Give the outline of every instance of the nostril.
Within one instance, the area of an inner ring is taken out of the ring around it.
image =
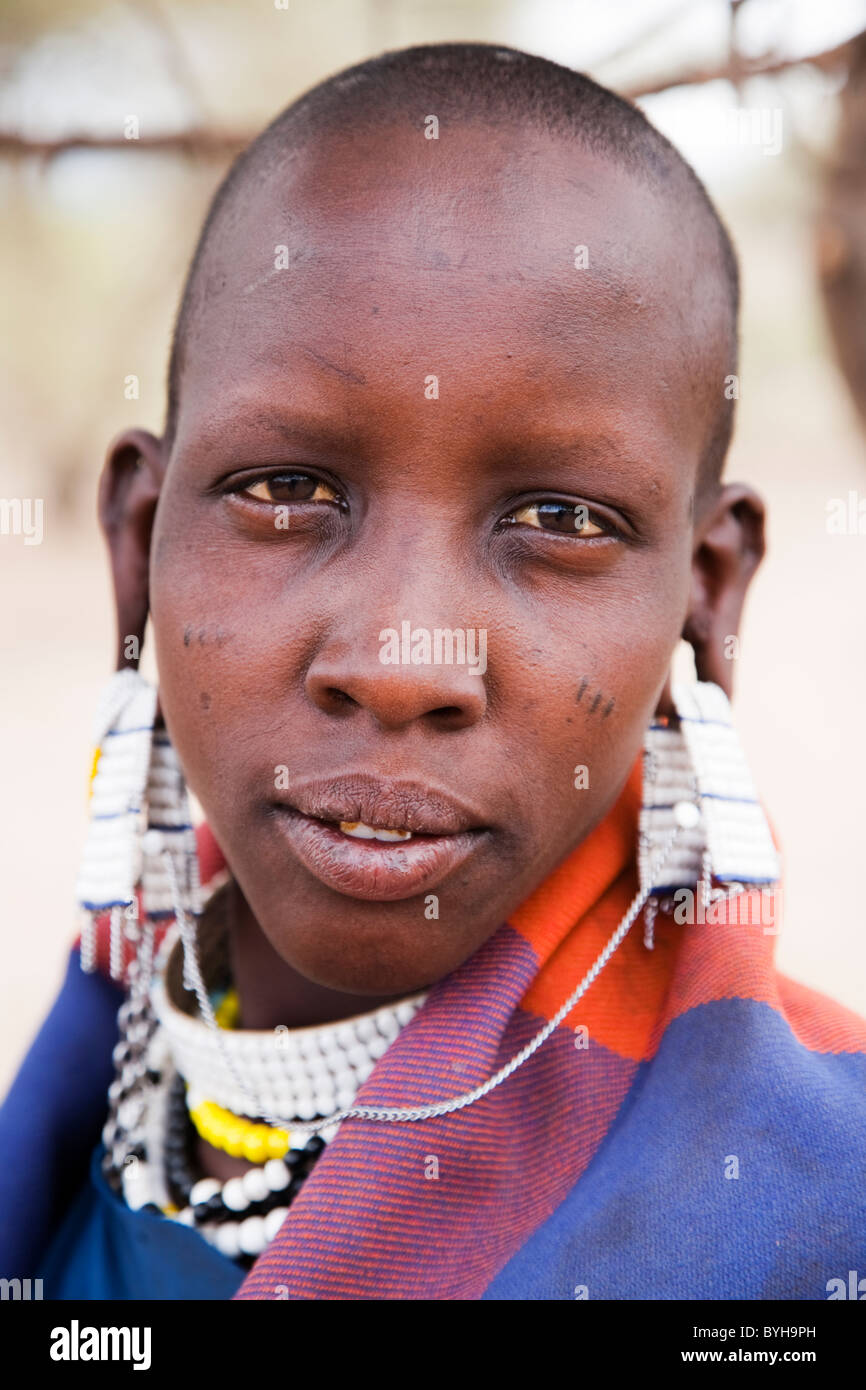
[[[354,706],[359,703],[345,691],[337,687],[326,687],[325,692],[326,697],[331,704],[335,707],[341,707]]]
[[[428,718],[434,726],[443,729],[452,729],[463,726],[472,721],[466,709],[456,705],[451,705],[436,708],[428,712]]]

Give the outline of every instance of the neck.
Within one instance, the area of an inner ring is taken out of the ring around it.
[[[299,973],[278,954],[261,929],[239,887],[233,882],[225,899],[231,970],[240,1003],[239,1026],[245,1029],[269,1030],[281,1025],[289,1027],[310,1027],[333,1022],[376,1009],[404,996],[384,995],[380,996],[358,995],[332,989],[312,982]]]

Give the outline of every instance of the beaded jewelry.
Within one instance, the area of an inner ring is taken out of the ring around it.
[[[652,950],[655,917],[675,889],[699,885],[705,907],[716,896],[739,892],[746,886],[775,884],[779,877],[778,856],[733,724],[731,708],[725,693],[714,683],[696,682],[689,685],[676,684],[671,691],[680,727],[673,727],[665,721],[654,721],[647,730],[644,748],[644,786],[639,823],[638,867],[641,886],[650,891],[644,914],[644,944]],[[660,876],[652,872],[659,850],[676,827],[681,832]]]
[[[101,700],[94,726],[95,751],[91,774],[90,823],[75,892],[83,918],[81,937],[81,966],[88,973],[96,968],[96,919],[108,912],[110,919],[110,975],[118,981],[130,983],[129,945],[144,955],[144,973],[149,975],[154,923],[174,916],[176,900],[191,914],[200,910],[196,846],[183,776],[178,759],[165,731],[155,729],[157,693],[136,671],[126,667],[112,677]]]
[[[706,683],[673,688],[679,728],[655,720],[645,735],[643,800],[639,823],[639,891],[601,953],[560,1010],[510,1062],[472,1092],[430,1105],[385,1108],[354,1104],[355,1095],[389,1045],[427,999],[425,994],[329,1027],[257,1033],[232,1029],[238,1013],[222,964],[222,993],[215,1006],[205,984],[200,946],[214,975],[214,942],[200,942],[201,899],[197,855],[182,772],[166,735],[152,733],[156,694],[133,672],[120,672],[100,715],[94,786],[94,812],[78,889],[82,906],[89,915],[82,938],[82,968],[95,967],[94,918],[102,910],[112,912],[111,971],[132,986],[118,1014],[121,1036],[113,1054],[117,1073],[109,1091],[110,1112],[104,1131],[106,1176],[132,1207],[154,1210],[194,1228],[230,1258],[251,1259],[271,1240],[315,1160],[346,1118],[414,1122],[463,1109],[503,1083],[550,1036],[601,972],[643,910],[645,945],[652,950],[655,916],[674,887],[700,884],[704,894],[776,881],[777,855],[731,722],[729,703],[720,688]],[[223,1183],[194,1176],[191,1156],[194,1130],[209,1142],[254,1164],[246,1174]],[[154,972],[152,927],[160,917],[173,917]],[[178,1007],[169,985],[195,994],[198,1018]],[[120,911],[139,952],[126,970]],[[137,930],[135,886],[141,877],[145,927]]]
[[[75,892],[83,916],[81,962],[85,972],[96,969],[96,917],[106,912],[110,914],[110,971],[113,979],[121,979],[124,972],[124,931],[130,940],[138,940],[135,886],[141,871],[139,824],[144,804],[156,707],[156,691],[130,668],[115,674],[102,697],[94,725],[94,753],[90,783],[90,826]]]
[[[290,1148],[291,1136],[287,1130],[257,1123],[206,1100],[193,1103],[187,1092],[184,1097],[189,1116],[198,1135],[212,1147],[225,1152],[233,1157],[242,1157],[254,1164],[262,1164],[272,1158],[282,1158]]]
[[[169,1039],[173,1057],[189,1085],[188,1102],[194,1107],[206,1100],[238,1117],[257,1118],[268,1113],[298,1122],[332,1114],[351,1101],[388,1046],[424,1003],[426,994],[418,994],[394,1006],[384,1006],[366,1015],[326,1026],[307,1029],[280,1028],[268,1031],[210,1029],[200,1017],[193,1017],[175,1004],[170,995],[178,993],[177,962],[166,978],[153,982],[153,1008]],[[204,970],[210,977],[228,967],[218,959],[219,946],[209,942]]]
[[[756,844],[747,843],[752,881],[773,882],[777,875],[776,854],[757,799],[745,791],[753,790],[744,758],[730,721],[730,709],[724,693],[716,686],[699,683],[690,692],[678,687],[674,696],[684,705],[682,719],[723,733],[709,733],[703,728],[690,739],[655,722],[648,731],[650,775],[644,793],[639,832],[639,889],[622,920],[580,984],[553,1017],[509,1063],[474,1090],[431,1105],[391,1107],[345,1104],[326,1119],[301,1121],[304,1130],[313,1134],[351,1117],[386,1122],[414,1122],[454,1112],[476,1102],[506,1080],[546,1040],[593,983],[646,905],[653,900],[645,927],[644,944],[652,950],[655,915],[658,911],[660,886],[667,882],[708,883],[714,872],[730,874],[743,849],[743,821],[748,820],[748,833],[759,836]],[[194,923],[184,919],[179,903],[187,974],[199,1001],[201,1013],[240,1092],[243,1108],[279,1128],[285,1123],[285,1113],[265,1105],[244,1080],[227,1049],[204,989]],[[686,778],[686,795],[676,800],[654,801],[652,789],[662,770],[671,791]],[[713,818],[715,833],[712,841],[699,830],[707,815],[706,808],[715,798],[729,804]],[[685,744],[686,767],[682,766],[683,754],[677,739]]]
[[[235,1038],[223,1037],[223,1044],[236,1054],[235,1061],[252,1077],[258,1067],[262,1075],[256,1091],[263,1105],[302,1120],[331,1115],[342,1104],[350,1103],[384,1051],[427,998],[421,993],[394,1006],[384,1006],[370,1013],[329,1026],[256,1032],[246,1029]],[[157,986],[157,1013],[171,1041],[173,1055],[187,1081],[186,1104],[197,1133],[212,1146],[257,1164],[284,1155],[293,1144],[291,1130],[254,1121],[243,1113],[244,1096],[240,1093],[232,1106],[209,1098],[227,1093],[227,1083],[221,1057],[209,1030],[173,1005],[164,987]],[[223,1030],[238,1014],[237,995],[229,989],[214,1008],[214,1015]]]
[[[177,1065],[174,1047],[178,1035],[189,1039],[183,1025],[208,1036],[208,1026],[184,1013],[175,995],[182,994],[182,961],[178,951],[179,930],[170,927],[159,953],[151,994],[160,999],[160,1016],[152,1012],[146,1021],[121,1009],[122,1038],[114,1052],[119,1073],[110,1090],[110,1115],[103,1135],[106,1144],[105,1175],[132,1209],[150,1211],[192,1227],[229,1258],[247,1261],[260,1253],[276,1232],[320,1153],[337,1132],[338,1125],[329,1125],[323,1134],[290,1136],[266,1125],[232,1117],[262,1139],[263,1148],[251,1153],[242,1146],[235,1156],[247,1157],[253,1166],[244,1175],[223,1182],[194,1173],[193,1145],[196,1127],[190,1118],[188,1079]],[[426,997],[417,996],[390,1009],[376,1010],[336,1026],[288,1030],[283,1034],[238,1031],[233,1041],[240,1046],[252,1040],[255,1051],[275,1037],[285,1066],[286,1044],[278,1040],[288,1035],[301,1071],[329,1053],[338,1028],[344,1043],[353,1043],[360,1032],[381,1038],[385,1049]],[[208,967],[220,971],[225,962],[225,941],[208,937],[202,944]],[[213,1013],[229,1020],[237,1008],[230,989],[219,998]],[[390,1039],[385,1039],[376,1027],[380,1015],[390,1017]],[[356,1067],[352,1095],[362,1083]],[[281,1154],[270,1151],[270,1144],[283,1149]],[[352,1048],[340,1053],[346,1062]]]

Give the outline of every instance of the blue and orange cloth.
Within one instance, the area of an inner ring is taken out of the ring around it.
[[[113,1194],[95,1193],[86,1176],[104,1113],[117,989],[101,976],[70,975],[0,1114],[1,1275],[26,1277],[46,1255],[63,1298],[87,1286],[115,1288],[114,1297],[203,1297],[253,1299],[827,1299],[829,1282],[866,1267],[866,1023],[843,1007],[777,973],[773,961],[775,938],[760,925],[679,925],[660,915],[652,953],[644,949],[639,922],[590,989],[542,1047],[501,1086],[463,1111],[415,1123],[345,1122],[300,1191],[281,1230],[247,1275],[219,1255],[181,1283],[186,1293],[158,1294],[161,1275],[139,1256],[140,1281],[122,1250],[147,1246],[166,1279],[205,1243],[192,1231],[158,1255],[163,1218],[126,1212]],[[608,817],[462,967],[432,988],[425,1006],[396,1038],[358,1094],[361,1104],[428,1104],[470,1091],[506,1063],[560,1007],[613,933],[636,891],[635,847],[641,780],[639,763]],[[41,1155],[37,1178],[14,1161],[23,1117]],[[222,864],[207,830],[200,834],[204,880]],[[82,1187],[73,1201],[70,1173]]]

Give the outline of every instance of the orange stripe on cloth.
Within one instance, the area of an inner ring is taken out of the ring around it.
[[[563,1021],[562,1028],[586,1027],[590,1037],[621,1057],[641,1062],[654,1056],[666,1028],[675,1019],[700,1005],[728,999],[745,999],[769,1005],[785,1018],[795,1036],[809,1049],[827,1052],[862,1051],[866,1045],[866,1022],[836,1002],[778,975],[774,959],[782,896],[781,889],[751,889],[731,899],[731,921],[678,924],[669,913],[656,918],[654,951],[645,950],[642,913],[596,980]],[[637,890],[636,844],[642,785],[642,758],[638,760],[619,799],[607,817],[510,919],[540,955],[540,970],[520,1003],[523,1009],[550,1020],[586,974],[622,920]]]
[[[535,950],[541,964],[545,964],[570,930],[602,897],[635,857],[638,818],[642,793],[642,755],[635,762],[619,798],[606,816],[577,848],[548,877],[509,918],[509,923],[528,940]]]
[[[866,1021],[836,1001],[781,974],[777,976],[780,996],[787,1019],[797,1039],[812,1051],[828,1053],[866,1052]]]
[[[775,968],[776,935],[766,933],[758,918],[738,923],[691,925],[678,925],[669,918],[658,918],[655,939],[674,944],[675,960],[669,994],[650,1042],[649,1056],[653,1054],[668,1024],[700,1005],[728,999],[743,999],[768,1005],[784,1018],[796,1038],[811,1051],[833,1053],[866,1051],[866,1021],[834,1000],[782,976]],[[758,903],[760,890],[743,895],[742,902]]]
[[[618,801],[602,822],[508,920],[535,947],[542,967],[520,1004],[523,1009],[550,1020],[585,975],[618,926],[637,891],[636,849],[642,789],[642,755],[635,763]],[[650,952],[643,946],[643,921],[639,916],[625,940],[561,1025],[565,1028],[587,1027],[590,1037],[624,1058],[639,1061],[647,1057],[653,1028],[665,998],[676,955],[676,944],[669,939]]]

